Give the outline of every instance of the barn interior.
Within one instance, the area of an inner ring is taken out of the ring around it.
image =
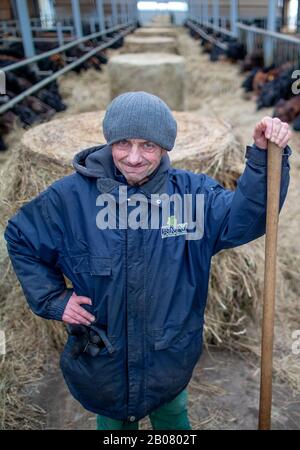
[[[280,215],[278,241],[275,327],[274,338],[272,429],[300,429],[300,271],[300,182],[300,0],[175,0],[171,1],[99,0],[1,0],[0,9],[0,429],[95,429],[95,415],[85,410],[70,396],[59,369],[59,357],[66,340],[65,324],[41,319],[30,311],[9,259],[3,234],[8,220],[18,209],[56,180],[73,172],[71,161],[75,153],[89,146],[105,143],[101,124],[105,111],[111,100],[123,92],[143,90],[159,96],[169,105],[178,122],[178,138],[170,156],[173,166],[214,177],[226,188],[234,190],[245,165],[245,147],[252,144],[254,127],[264,116],[276,117],[289,124],[292,131],[291,181],[288,196]],[[264,280],[265,241],[263,237],[249,244],[219,253],[213,258],[205,325],[205,350],[195,369],[189,387],[189,415],[193,429],[257,429],[259,403],[261,340]],[[146,417],[141,423],[140,429],[152,429]]]

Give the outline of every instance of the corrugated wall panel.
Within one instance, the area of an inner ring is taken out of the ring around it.
[[[268,0],[251,0],[253,1],[245,0],[239,0],[239,14],[241,18],[262,17],[266,17],[268,14]],[[275,1],[277,0],[272,0]]]
[[[72,15],[72,13],[71,0],[56,0],[56,13],[58,17],[68,17]],[[88,17],[92,15],[96,14],[96,5],[95,0],[80,0],[80,9],[82,17]],[[110,4],[105,4],[104,6],[106,14],[110,14],[111,10],[111,8]]]
[[[239,0],[238,3],[239,10],[239,14],[240,18],[264,17],[267,17],[268,13],[268,0]],[[230,17],[230,0],[219,0],[220,10],[220,16]],[[212,10],[213,0],[208,0],[210,14],[212,14]],[[280,11],[278,7],[278,13],[280,16]]]

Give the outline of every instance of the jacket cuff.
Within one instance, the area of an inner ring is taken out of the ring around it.
[[[56,298],[49,301],[47,307],[47,318],[51,320],[56,320],[61,321],[62,319],[63,314],[67,304],[74,291],[75,290],[71,288],[67,288],[60,296]]]
[[[259,165],[263,165],[266,166],[267,164],[267,150],[259,148],[259,147],[254,144],[251,146],[247,146],[246,153],[245,157],[250,161],[255,163]],[[289,157],[292,153],[290,146],[286,146],[283,151],[282,158],[283,156],[283,165],[286,165]]]

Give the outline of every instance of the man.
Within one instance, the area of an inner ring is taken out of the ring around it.
[[[76,155],[73,162],[76,172],[58,181],[22,208],[9,222],[5,233],[10,257],[29,304],[34,313],[47,319],[62,320],[67,324],[69,335],[60,362],[64,377],[73,396],[87,409],[97,414],[98,429],[119,429],[138,428],[138,420],[149,414],[154,429],[190,429],[187,413],[187,387],[200,354],[211,257],[222,249],[242,245],[264,234],[266,210],[266,173],[267,139],[283,148],[280,207],[285,199],[289,182],[289,126],[277,119],[266,117],[254,127],[254,146],[246,148],[247,165],[234,192],[225,189],[208,176],[172,168],[168,156],[174,145],[177,131],[176,122],[167,105],[156,96],[143,92],[128,92],[114,99],[107,109],[102,128],[108,144],[87,149]],[[73,288],[66,289],[63,273],[72,282]]]

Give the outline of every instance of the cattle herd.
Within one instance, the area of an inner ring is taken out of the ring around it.
[[[294,131],[300,131],[300,95],[297,94],[297,81],[293,77],[296,67],[291,63],[286,63],[277,67],[273,66],[269,67],[257,66],[252,66],[250,73],[247,76],[242,85],[246,93],[256,100],[258,110],[264,107],[274,107],[274,111],[273,116],[279,118],[285,122],[292,123]],[[292,88],[294,84],[295,89]]]
[[[57,112],[64,111],[66,106],[61,97],[59,90],[58,83],[54,80],[39,90],[34,92],[34,94],[27,96],[13,107],[0,115],[0,151],[6,150],[5,136],[13,129],[16,123],[26,128],[34,124],[48,120]],[[23,66],[17,69],[6,72],[6,95],[0,95],[0,107],[15,97],[62,68],[79,58],[96,45],[102,44],[98,42],[89,41],[84,43],[84,47],[76,46],[66,50],[62,53],[55,54],[42,59],[30,65]],[[0,45],[0,70],[4,67],[15,63],[24,59],[23,47],[21,43],[13,43],[9,45]],[[107,59],[104,49],[83,62],[72,70],[78,73],[83,70],[93,68],[97,70],[101,70],[101,65],[107,63]],[[36,50],[37,54],[43,53],[54,48],[54,44],[46,42],[36,43]],[[122,36],[109,46],[115,49],[123,45],[123,38]],[[107,38],[114,36],[107,34]]]
[[[255,99],[258,110],[264,107],[274,107],[273,117],[277,117],[286,122],[291,123],[295,131],[300,131],[300,95],[298,95],[297,79],[294,78],[294,72],[297,68],[297,64],[290,62],[277,66],[273,65],[269,67],[264,66],[263,51],[255,51],[251,54],[247,54],[245,46],[236,39],[230,36],[225,36],[215,32],[209,27],[201,27],[208,37],[203,37],[189,27],[190,35],[194,38],[200,40],[200,45],[204,53],[209,53],[211,61],[225,60],[239,63],[241,72],[245,74],[246,78],[242,84],[246,98]],[[221,48],[216,43],[221,43]]]

